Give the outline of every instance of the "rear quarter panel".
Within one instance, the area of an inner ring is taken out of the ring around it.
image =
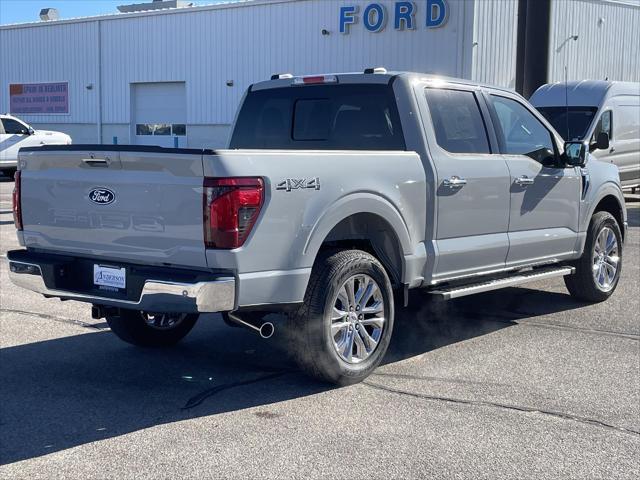
[[[414,152],[379,152],[275,151],[227,150],[204,158],[204,174],[209,177],[244,176],[259,176],[265,180],[265,203],[253,231],[242,248],[231,251],[207,250],[207,260],[210,267],[235,269],[246,280],[282,277],[276,284],[297,290],[284,298],[293,301],[301,300],[311,268],[322,243],[332,228],[345,218],[356,213],[375,213],[392,225],[405,256],[410,255],[419,249],[424,237],[426,192],[424,171],[419,155]],[[256,296],[282,301],[283,297],[267,287],[267,291],[258,294],[240,291],[239,304],[258,303]],[[297,278],[294,288],[284,278],[292,275]],[[292,185],[312,185],[308,188],[286,188],[287,182]],[[260,289],[269,283],[262,281]],[[239,282],[246,286],[252,282]]]

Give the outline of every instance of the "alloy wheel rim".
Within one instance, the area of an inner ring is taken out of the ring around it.
[[[352,364],[361,363],[371,356],[378,348],[385,326],[385,304],[381,289],[375,280],[366,274],[357,274],[348,278],[339,289],[333,302],[330,331],[335,351],[343,361]]]
[[[592,264],[594,280],[599,289],[605,292],[610,291],[615,285],[618,273],[620,260],[618,243],[617,238],[612,229],[608,227],[604,227],[597,235],[593,251],[593,264]]]
[[[147,326],[159,330],[167,330],[175,328],[183,321],[187,314],[175,313],[155,313],[140,312]]]

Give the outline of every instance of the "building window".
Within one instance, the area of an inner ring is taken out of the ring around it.
[[[152,135],[153,133],[152,126],[147,124],[137,124],[136,127],[136,135],[140,136],[147,135]]]
[[[186,124],[136,124],[136,135],[141,136],[153,135],[158,136],[186,136]]]
[[[186,136],[186,125],[184,124],[173,124],[172,127],[172,135],[175,136]]]

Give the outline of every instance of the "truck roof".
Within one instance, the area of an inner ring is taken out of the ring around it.
[[[256,83],[250,88],[253,90],[259,90],[289,86],[293,85],[296,78],[323,77],[336,77],[339,83],[347,84],[352,83],[388,83],[393,79],[399,77],[406,77],[410,79],[415,79],[438,82],[475,86],[514,93],[513,89],[492,85],[484,84],[465,79],[458,78],[429,73],[424,73],[405,71],[385,71],[382,73],[346,72],[340,73],[328,73],[309,75],[301,75],[281,74],[281,78],[277,78]]]
[[[568,102],[569,106],[588,106],[599,107],[607,95],[640,95],[640,83],[597,80],[583,80],[581,81],[559,82],[544,85],[538,88],[530,98],[530,102],[536,107],[559,106],[564,106]]]

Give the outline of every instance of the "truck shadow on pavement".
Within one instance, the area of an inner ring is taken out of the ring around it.
[[[7,464],[165,424],[261,406],[266,410],[270,404],[320,393],[335,387],[315,382],[298,373],[283,351],[282,340],[263,341],[249,331],[226,327],[217,314],[202,318],[191,334],[176,348],[165,350],[143,350],[124,344],[102,325],[78,326],[78,335],[4,348],[0,353],[0,464]],[[393,340],[385,360],[385,375],[402,374],[402,367],[391,364],[452,344],[507,328],[522,318],[580,307],[568,295],[524,289],[511,289],[445,303],[432,303],[420,298],[413,300],[411,307],[398,312]],[[73,322],[69,320],[45,316],[42,321]],[[240,423],[238,427],[239,437],[245,427]],[[255,414],[269,416],[270,412],[260,411]]]

